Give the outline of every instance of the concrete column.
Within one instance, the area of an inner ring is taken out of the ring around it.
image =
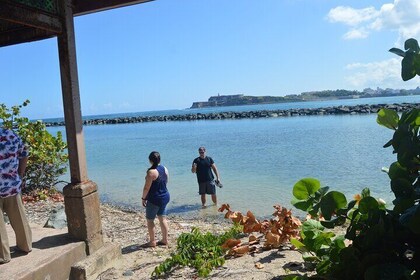
[[[65,210],[66,212],[69,234],[73,237],[86,242],[87,246],[87,253],[91,254],[102,246],[103,242],[100,215],[99,198],[97,190],[97,185],[93,182],[88,180],[87,173],[81,109],[77,66],[73,16],[71,0],[59,0],[59,6],[63,27],[63,31],[58,37],[58,43],[60,66],[62,89],[65,122],[66,126],[66,133],[69,156],[71,183],[64,187]]]

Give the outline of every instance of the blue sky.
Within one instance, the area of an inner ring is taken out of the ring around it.
[[[411,36],[420,40],[420,0],[375,0],[353,1],[329,0],[189,0],[157,0],[148,3],[96,13],[75,18],[78,71],[83,115],[89,115],[188,108],[195,101],[206,101],[211,95],[222,94],[271,95],[279,96],[317,90],[351,89],[360,90],[369,87],[413,88],[420,86],[418,77],[409,82],[402,82],[400,76],[400,59],[387,51],[392,47],[403,48],[404,41]],[[0,102],[10,106],[22,103],[26,98],[32,102],[22,113],[31,118],[63,117],[57,41],[53,38],[41,41],[0,48],[0,73],[1,95]]]

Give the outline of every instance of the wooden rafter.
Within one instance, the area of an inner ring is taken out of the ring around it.
[[[74,6],[73,11],[74,16],[77,16],[107,10],[131,5],[143,3],[153,1],[155,0],[74,0],[73,3]]]
[[[60,34],[62,30],[62,26],[59,17],[45,13],[39,10],[28,7],[24,5],[12,3],[13,2],[0,1],[0,19],[11,22],[17,23],[26,26],[32,27],[56,34]]]
[[[38,29],[31,27],[20,27],[22,28],[13,29],[1,32],[0,33],[0,47],[2,47],[17,44],[24,42],[28,42],[40,40],[50,38],[56,36],[56,34],[46,30]]]

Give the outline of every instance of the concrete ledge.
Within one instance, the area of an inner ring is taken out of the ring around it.
[[[86,246],[84,242],[80,241],[75,241],[68,236],[67,229],[57,230],[58,229],[44,228],[35,224],[31,224],[33,239],[33,250],[28,254],[16,251],[15,247],[11,248],[12,260],[8,263],[0,266],[0,279],[15,280],[57,279],[58,280],[69,278],[71,267],[74,263],[86,258]],[[16,246],[15,235],[10,225],[6,225],[10,245]]]
[[[122,258],[121,249],[119,245],[114,243],[105,243],[101,248],[90,255],[85,259],[73,265],[71,269],[70,276],[70,280],[85,280],[96,279],[99,274],[117,264]]]

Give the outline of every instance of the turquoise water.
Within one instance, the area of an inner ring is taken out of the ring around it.
[[[221,175],[224,188],[218,190],[218,203],[229,203],[234,210],[245,211],[250,210],[259,216],[269,216],[273,211],[272,205],[278,204],[291,208],[292,186],[300,179],[306,177],[317,177],[323,186],[327,185],[346,194],[350,198],[365,187],[370,187],[374,196],[383,198],[390,204],[392,200],[387,174],[381,171],[382,166],[388,167],[395,159],[391,149],[381,148],[392,136],[392,131],[376,124],[376,114],[369,115],[323,116],[305,116],[281,118],[176,122],[162,122],[115,125],[89,126],[84,127],[88,167],[88,177],[98,184],[101,200],[141,210],[140,199],[145,173],[148,166],[148,155],[153,149],[161,152],[162,162],[169,169],[170,175],[169,189],[171,194],[171,201],[168,208],[170,214],[187,216],[206,215],[215,215],[215,207],[200,211],[200,202],[195,174],[190,171],[192,160],[198,155],[197,150],[202,144],[207,147],[208,155],[213,157]],[[418,102],[418,98],[407,97],[388,103]],[[64,127],[48,128],[52,132],[59,130],[63,131]],[[323,107],[338,106],[325,102]],[[387,98],[375,98],[382,102]],[[239,107],[228,107],[232,110]]]

